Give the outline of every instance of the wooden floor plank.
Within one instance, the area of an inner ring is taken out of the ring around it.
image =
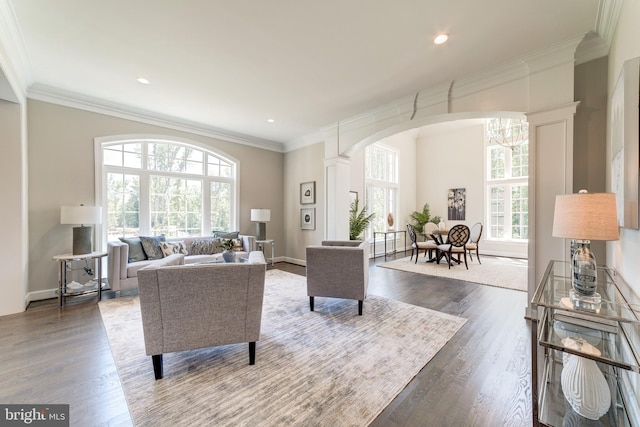
[[[418,374],[371,425],[388,427],[399,426],[530,426],[531,413],[530,382],[530,339],[529,324],[524,318],[527,293],[377,267],[383,260],[379,258],[371,262],[369,293],[378,295],[466,318],[468,322]],[[111,353],[96,301],[71,302],[65,309],[58,309],[56,300],[34,302],[26,312],[0,318],[0,338],[2,345],[0,356],[0,403],[69,403],[71,407],[71,425],[81,426],[94,425],[129,426],[131,422],[125,398]],[[279,262],[276,268],[298,274],[305,274],[305,267]],[[114,297],[113,293],[105,292],[104,298]]]

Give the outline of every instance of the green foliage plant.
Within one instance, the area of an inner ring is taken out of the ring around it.
[[[349,227],[349,236],[350,240],[358,240],[374,218],[375,213],[367,214],[367,209],[366,204],[359,212],[359,199],[355,199],[351,204],[350,208]]]
[[[412,220],[412,225],[417,233],[423,237],[425,237],[424,232],[424,225],[430,222],[437,224],[440,222],[441,218],[438,216],[430,217],[430,211],[429,204],[425,203],[423,207],[422,211],[417,211],[413,212],[410,216]]]

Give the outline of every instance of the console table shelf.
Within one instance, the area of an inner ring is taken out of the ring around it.
[[[638,392],[631,386],[640,382],[640,313],[637,305],[629,304],[620,288],[627,285],[610,270],[604,267],[598,268],[597,291],[602,296],[602,302],[599,306],[588,309],[573,306],[569,296],[571,288],[571,264],[559,261],[551,261],[532,298],[532,308],[538,319],[533,321],[531,353],[532,367],[532,392],[533,424],[549,426],[578,425],[636,426],[640,417],[638,409]],[[568,355],[574,355],[595,361],[610,387],[611,403],[608,412],[596,421],[583,418],[573,410],[563,394],[561,383],[563,360]],[[584,351],[572,345],[564,345],[572,340],[588,343],[590,351]]]

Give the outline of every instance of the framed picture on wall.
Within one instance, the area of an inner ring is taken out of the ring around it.
[[[301,208],[300,211],[300,224],[302,230],[315,230],[315,208]]]
[[[457,188],[455,189],[450,189],[448,192],[448,220],[465,220],[466,188]]]
[[[354,191],[350,191],[350,204],[353,204],[357,199],[358,201],[358,192]]]
[[[310,182],[305,182],[300,184],[300,204],[315,204],[315,181]]]

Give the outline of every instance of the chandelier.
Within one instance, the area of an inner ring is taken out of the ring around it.
[[[496,118],[487,120],[487,135],[491,143],[497,144],[512,150],[523,143],[528,140],[528,124],[525,120],[515,119]]]

